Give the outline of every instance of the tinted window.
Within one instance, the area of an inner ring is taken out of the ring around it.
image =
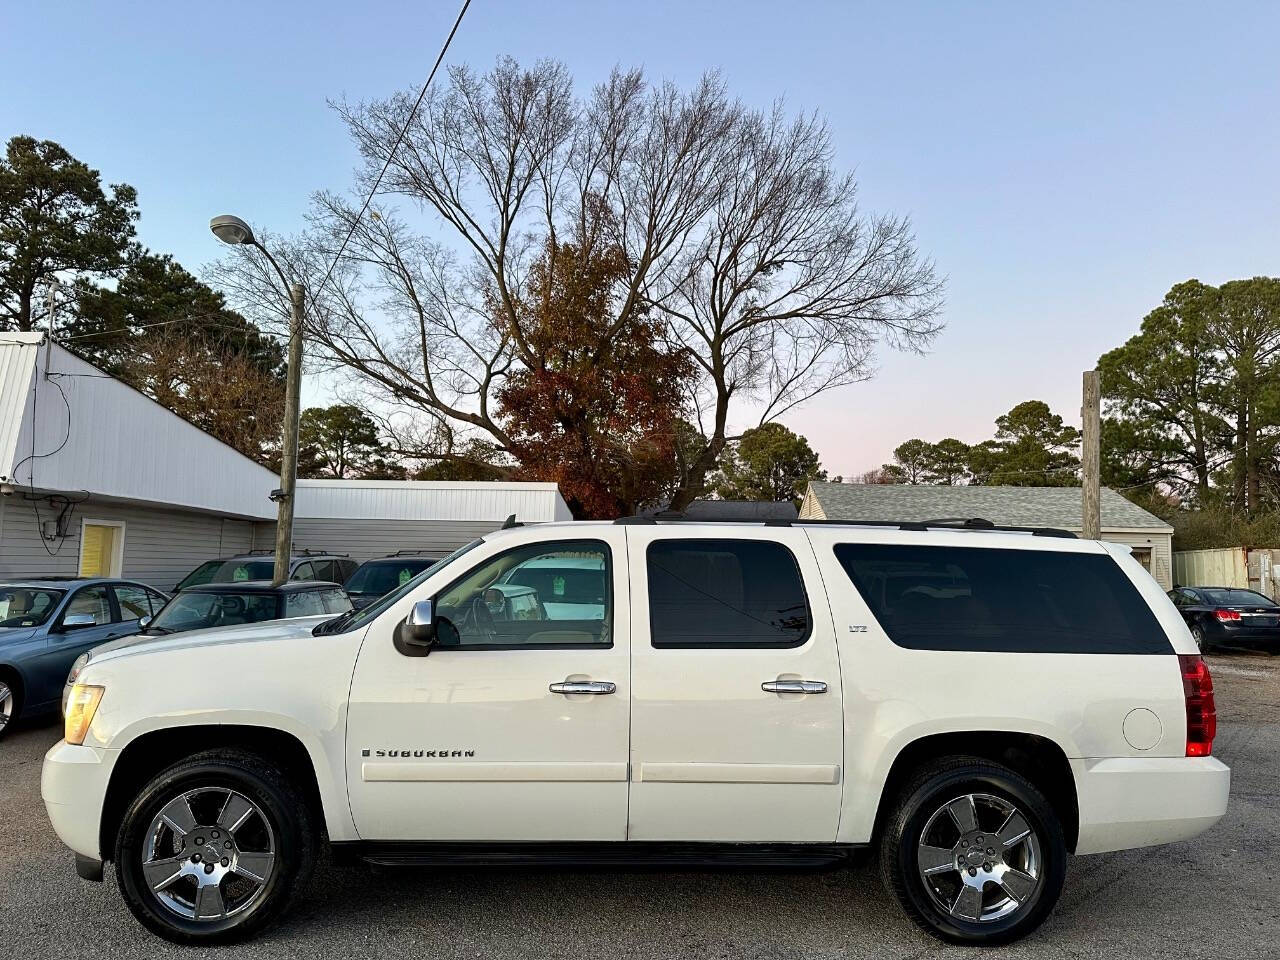
[[[340,589],[327,589],[319,592],[326,613],[335,614],[346,613],[352,609],[351,601],[345,592]]]
[[[141,587],[122,584],[118,584],[113,587],[123,620],[135,620],[152,614],[151,602],[147,591]]]
[[[612,640],[609,620],[611,605],[609,550],[600,541],[559,541],[526,545],[502,553],[482,562],[437,595],[438,646],[480,649],[519,647],[611,646]],[[567,595],[566,582],[572,574],[591,577],[595,589]]]
[[[1238,589],[1207,589],[1202,592],[1206,595],[1209,603],[1232,606],[1275,606],[1274,602],[1269,598],[1253,591]]]
[[[665,540],[651,543],[647,552],[648,584],[652,644],[656,647],[787,647],[801,645],[809,635],[809,612],[799,569],[791,551],[777,543],[749,540]]]
[[[187,592],[175,596],[155,618],[148,628],[148,632],[168,633],[210,627],[239,625],[277,619],[277,596],[267,593],[254,593],[242,594]]]
[[[316,579],[315,571],[312,562],[304,562],[296,567],[290,579],[300,581],[308,581]]]
[[[212,582],[219,569],[224,563],[220,560],[211,560],[201,564],[179,582],[176,589],[180,590],[189,586],[200,585]]]
[[[289,592],[285,598],[285,617],[301,617],[325,614],[327,612],[322,591],[311,590],[304,592]]]
[[[379,596],[396,589],[408,582],[424,570],[434,565],[436,561],[426,558],[407,558],[396,561],[372,561],[360,567],[347,583],[346,587],[349,592],[375,595]]]
[[[1059,653],[1171,653],[1165,634],[1138,591],[1109,556],[1048,551],[902,545],[844,544],[835,546],[835,554],[890,639],[901,646],[914,649]]]
[[[70,616],[89,614],[94,617],[94,624],[105,624],[114,622],[107,587],[103,586],[95,586],[80,589],[74,593],[63,615],[64,620]]]

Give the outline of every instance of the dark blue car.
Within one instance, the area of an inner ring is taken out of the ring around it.
[[[97,644],[139,632],[139,618],[154,616],[168,600],[166,595],[148,586],[128,580],[98,579],[36,579],[0,583],[0,738],[20,715],[33,715],[58,709],[67,673],[78,656]]]

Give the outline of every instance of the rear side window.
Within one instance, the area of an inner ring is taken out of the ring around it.
[[[836,557],[892,641],[909,649],[1006,652],[1143,654],[1171,654],[1171,647],[1158,621],[1132,583],[1109,556],[1032,550],[864,544],[840,544],[835,547]]]
[[[648,584],[652,646],[660,648],[725,648],[790,647],[802,645],[809,635],[809,611],[798,565],[790,551],[780,544],[763,540],[664,540],[651,543],[647,552]]]

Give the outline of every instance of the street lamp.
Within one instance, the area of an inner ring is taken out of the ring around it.
[[[248,224],[235,216],[223,215],[210,220],[210,229],[218,239],[228,244],[253,246],[263,254],[290,293],[291,310],[286,392],[279,491],[273,491],[271,499],[278,501],[278,511],[273,578],[273,586],[278,586],[288,580],[291,552],[297,466],[301,369],[302,361],[302,326],[304,297],[302,285],[290,281],[270,253],[254,236]]]

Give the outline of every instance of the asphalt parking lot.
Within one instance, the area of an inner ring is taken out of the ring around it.
[[[283,923],[249,945],[217,949],[218,956],[275,957],[686,957],[940,957],[977,955],[977,951],[941,945],[904,920],[882,889],[870,859],[851,868],[825,871],[653,872],[537,870],[503,871],[381,871],[320,865],[304,904]],[[1275,958],[1280,951],[1280,658],[1244,654],[1211,657],[1220,721],[1215,753],[1233,768],[1232,802],[1226,819],[1207,834],[1189,843],[1072,860],[1062,901],[1042,930],[1013,947],[981,952],[990,957],[1084,957]],[[164,957],[197,953],[154,938],[135,923],[118,895],[112,873],[102,885],[80,881],[46,819],[39,795],[40,759],[61,734],[59,726],[44,724],[17,728],[0,745],[0,955],[15,957]]]

